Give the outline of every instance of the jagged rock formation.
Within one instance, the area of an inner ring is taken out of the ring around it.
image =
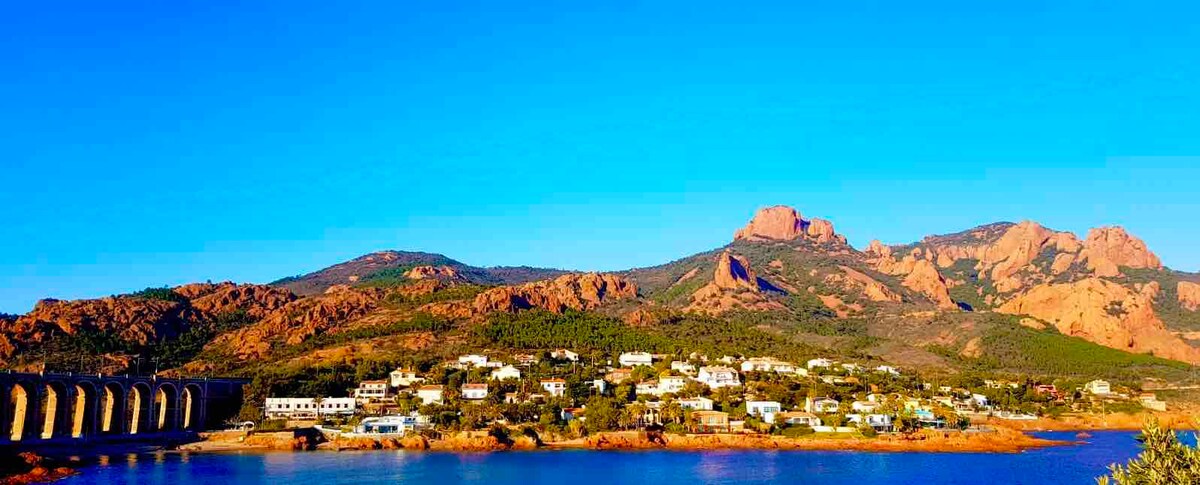
[[[522,285],[496,288],[483,292],[475,298],[473,305],[475,313],[484,314],[499,311],[509,312],[531,308],[539,308],[558,313],[568,310],[584,311],[594,309],[605,303],[619,299],[634,298],[638,295],[636,285],[624,278],[609,274],[586,273],[564,275],[552,280],[530,283]]]
[[[898,303],[904,299],[885,285],[866,274],[846,266],[838,266],[842,274],[833,273],[825,276],[825,282],[834,287],[847,287],[859,289],[869,300],[877,302],[889,302]]]
[[[760,209],[745,227],[736,231],[733,240],[764,241],[774,240],[787,241],[803,238],[820,243],[836,242],[845,244],[845,237],[835,233],[832,223],[826,220],[814,218],[810,220],[803,219],[795,209],[785,206],[774,206]]]
[[[437,266],[427,265],[423,265],[414,267],[405,273],[406,278],[417,280],[424,279],[446,279],[448,280],[461,279],[462,277],[459,272],[450,266],[444,265]]]
[[[1085,248],[1083,256],[1087,261],[1088,268],[1097,276],[1106,277],[1114,277],[1120,274],[1119,267],[1162,269],[1161,262],[1157,256],[1150,252],[1145,243],[1140,239],[1130,235],[1121,227],[1114,226],[1090,229],[1084,244]]]
[[[1200,363],[1200,349],[1191,346],[1167,330],[1160,319],[1154,313],[1151,300],[1144,294],[1135,292],[1123,286],[1103,279],[1092,277],[1071,283],[1039,285],[1003,304],[996,310],[1003,313],[1026,315],[1051,323],[1063,334],[1075,336],[1110,347],[1132,352],[1151,353],[1157,356],[1193,363]]]
[[[1200,310],[1200,284],[1186,281],[1180,281],[1177,285],[1178,300],[1181,306],[1189,310],[1194,311]]]
[[[940,308],[947,309],[954,309],[958,307],[949,294],[946,281],[929,260],[922,259],[918,261],[904,279],[902,283],[905,287],[921,293],[927,297]]]
[[[782,305],[767,298],[763,293],[771,288],[765,284],[750,267],[749,261],[743,256],[735,255],[728,251],[724,251],[718,256],[712,281],[692,293],[691,302],[685,310],[713,314],[718,314],[738,308],[757,310],[782,309]]]
[[[276,345],[297,345],[319,333],[335,330],[342,324],[367,315],[374,310],[385,295],[385,291],[378,288],[357,288],[342,285],[329,288],[323,295],[296,300],[273,312],[256,324],[219,336],[211,345],[227,348],[232,354],[243,360],[266,357]]]

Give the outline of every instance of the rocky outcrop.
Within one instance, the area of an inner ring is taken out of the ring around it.
[[[825,277],[826,283],[859,289],[869,300],[877,302],[891,302],[896,303],[902,301],[902,297],[882,283],[866,274],[846,266],[838,266],[842,274],[831,274]]]
[[[701,312],[715,315],[737,308],[760,310],[777,309],[782,308],[782,304],[770,300],[763,292],[769,289],[751,268],[747,258],[725,251],[718,255],[712,281],[694,292],[687,310]]]
[[[1052,324],[1063,334],[1078,337],[1109,347],[1130,352],[1151,353],[1160,357],[1192,363],[1200,363],[1200,350],[1191,346],[1167,330],[1161,320],[1155,315],[1150,298],[1116,283],[1093,277],[1069,283],[1039,285],[999,306],[997,311],[1010,314],[1027,315]]]
[[[892,250],[889,246],[882,244],[879,240],[875,239],[870,242],[864,253],[870,257],[879,258],[890,258],[892,254]]]
[[[268,355],[273,347],[280,344],[297,345],[320,333],[337,330],[342,324],[367,315],[376,308],[385,295],[385,291],[378,288],[352,288],[343,284],[329,288],[323,295],[296,300],[276,310],[256,324],[220,336],[212,345],[227,346],[234,355],[243,360],[262,358]]]
[[[958,306],[950,296],[946,281],[929,260],[921,259],[914,267],[912,271],[907,274],[902,283],[906,287],[924,295],[940,308],[945,309],[954,309]]]
[[[427,279],[443,279],[450,280],[461,279],[461,276],[455,268],[445,265],[438,266],[426,265],[414,267],[405,273],[405,277],[416,280]]]
[[[794,208],[784,206],[775,206],[760,209],[746,226],[736,231],[734,235],[734,240],[762,241],[788,241],[798,239],[805,239],[820,243],[837,242],[845,245],[845,238],[834,231],[832,223],[826,220],[816,219],[805,220]]]
[[[1087,261],[1087,266],[1096,276],[1107,277],[1112,277],[1120,275],[1120,267],[1161,269],[1162,265],[1158,257],[1151,252],[1142,240],[1129,234],[1122,228],[1117,226],[1090,229],[1084,244],[1085,248],[1083,256]]]
[[[555,279],[519,285],[494,288],[477,295],[473,302],[473,310],[475,314],[485,314],[495,312],[511,312],[524,309],[539,308],[558,313],[568,310],[584,311],[594,309],[608,302],[620,299],[628,299],[637,297],[637,288],[634,283],[622,277],[609,274],[593,273],[563,275]]]
[[[1177,285],[1177,294],[1178,300],[1181,306],[1189,310],[1194,311],[1200,310],[1200,284],[1186,281],[1180,281]]]
[[[253,319],[260,319],[297,299],[289,290],[262,285],[241,285],[229,282],[217,284],[191,284],[178,287],[174,292],[190,300],[190,305],[196,310],[213,315],[236,312],[244,312]]]

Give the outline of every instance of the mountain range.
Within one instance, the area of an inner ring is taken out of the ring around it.
[[[199,283],[89,300],[42,300],[26,315],[0,316],[0,359],[7,368],[122,372],[152,364],[173,373],[254,375],[270,372],[301,376],[323,366],[423,358],[430,362],[460,350],[533,350],[556,343],[594,351],[638,350],[621,346],[639,345],[655,351],[770,352],[792,357],[829,353],[945,372],[983,371],[1185,380],[1200,359],[1200,274],[1170,270],[1142,241],[1119,227],[1095,227],[1083,238],[1029,221],[993,223],[906,244],[851,247],[830,221],[805,217],[789,206],[764,207],[722,247],[653,267],[601,274],[528,267],[474,267],[435,253],[380,251],[307,274],[281,279],[270,284]]]

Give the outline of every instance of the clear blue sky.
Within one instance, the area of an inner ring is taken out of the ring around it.
[[[1200,194],[1200,33],[1194,1],[1151,5],[1138,2],[973,2],[781,2],[752,9],[730,2],[384,2],[372,3],[310,2],[17,2],[6,7],[0,26],[0,311],[25,312],[40,297],[80,298],[208,279],[265,282],[387,248],[434,251],[477,265],[528,265],[608,270],[655,264],[724,244],[758,206],[792,204],[808,215],[827,218],[854,243],[903,242],[999,220],[1035,219],[1051,227],[1083,233],[1091,225],[1122,224],[1141,237],[1173,268],[1200,270]]]

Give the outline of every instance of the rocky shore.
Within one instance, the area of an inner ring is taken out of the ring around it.
[[[925,431],[907,435],[887,435],[874,438],[850,437],[839,438],[809,437],[802,438],[749,434],[727,434],[681,435],[651,432],[603,432],[576,439],[544,442],[534,437],[523,436],[501,439],[483,432],[460,433],[433,440],[420,436],[390,437],[335,437],[317,442],[307,436],[295,436],[293,432],[265,433],[215,433],[208,435],[204,441],[183,446],[180,450],[195,451],[267,450],[418,450],[460,452],[554,449],[624,450],[654,449],[687,450],[729,449],[816,450],[871,451],[876,452],[1016,452],[1031,448],[1071,444],[1067,442],[1040,439],[1010,428],[997,427],[987,432]]]

